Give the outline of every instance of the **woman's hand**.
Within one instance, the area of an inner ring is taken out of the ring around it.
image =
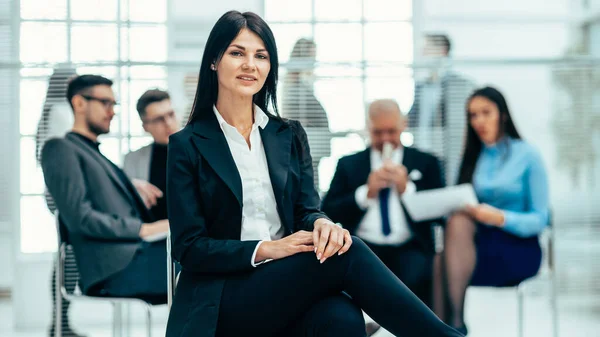
[[[477,221],[486,224],[498,227],[502,227],[504,224],[504,213],[500,210],[494,207],[487,204],[481,204],[477,205],[466,205],[465,211]]]
[[[312,232],[304,231],[299,231],[288,236],[278,240],[272,241],[264,241],[260,246],[255,257],[255,263],[268,259],[277,260],[303,252],[309,252],[314,251],[313,238]]]
[[[348,230],[346,230],[326,219],[320,218],[314,222],[314,229],[312,233],[315,251],[318,260],[322,263],[328,258],[332,256],[336,253],[340,255],[348,251],[352,243],[352,239]]]

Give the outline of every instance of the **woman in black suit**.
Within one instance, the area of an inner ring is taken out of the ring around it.
[[[221,17],[211,32],[204,51],[195,101],[188,125],[170,138],[168,161],[168,211],[173,241],[173,257],[182,264],[182,271],[167,326],[167,336],[233,337],[238,336],[365,336],[362,309],[393,334],[405,336],[462,336],[458,332],[443,323],[387,269],[363,243],[332,222],[319,209],[319,198],[313,183],[313,172],[306,134],[298,122],[282,120],[277,114],[276,95],[278,60],[274,37],[266,23],[255,14],[231,11]],[[269,102],[275,114],[266,112]]]

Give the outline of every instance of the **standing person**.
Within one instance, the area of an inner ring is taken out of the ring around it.
[[[535,148],[521,138],[515,127],[505,99],[499,91],[489,86],[475,91],[467,101],[467,137],[458,183],[472,183],[480,204],[466,209],[451,216],[446,224],[445,249],[436,274],[444,279],[446,287],[434,293],[443,295],[436,299],[435,310],[440,317],[466,335],[467,329],[464,320],[464,307],[466,291],[469,285],[490,286],[513,286],[537,274],[542,258],[538,236],[549,223],[549,201],[547,176],[541,156]]]
[[[291,53],[288,66],[283,85],[282,108],[282,117],[299,121],[303,126],[308,136],[309,145],[311,149],[313,168],[315,179],[315,184],[319,190],[319,175],[318,170],[319,164],[322,158],[330,156],[331,152],[331,134],[327,114],[324,108],[315,95],[313,85],[313,70],[316,57],[316,44],[311,40],[303,38],[297,41],[294,46]]]
[[[474,84],[466,77],[452,68],[452,44],[450,38],[444,34],[425,34],[424,39],[424,46],[422,50],[420,60],[426,64],[431,63],[429,69],[416,69],[416,73],[423,72],[426,76],[416,79],[413,105],[408,113],[409,123],[409,129],[415,137],[415,145],[422,150],[432,152],[443,160],[447,182],[455,182],[461,155],[461,150],[465,131],[464,108],[464,103],[474,89]]]
[[[270,27],[255,13],[231,11],[219,18],[209,35],[200,68],[199,83],[194,106],[188,125],[170,138],[169,147],[167,188],[169,217],[173,241],[173,257],[182,264],[182,269],[167,327],[167,336],[213,337],[218,336],[365,336],[365,324],[361,308],[393,334],[405,336],[463,336],[437,318],[370,250],[362,241],[331,221],[319,209],[319,197],[313,182],[312,160],[305,132],[299,122],[282,120],[277,114],[276,95],[278,60],[276,44]],[[269,103],[276,114],[266,112]]]

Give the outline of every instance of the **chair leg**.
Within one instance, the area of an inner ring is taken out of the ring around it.
[[[123,330],[122,321],[122,304],[118,302],[113,302],[113,337],[122,337]]]
[[[558,337],[559,335],[559,319],[557,303],[557,291],[555,281],[553,278],[551,281],[550,302],[551,300],[550,306],[551,304],[551,314],[553,333],[553,337]]]
[[[518,337],[524,337],[524,298],[523,289],[521,285],[517,286],[517,312],[518,318],[517,316],[518,322]]]
[[[62,307],[63,299],[61,291],[59,288],[61,277],[60,273],[61,269],[60,267],[56,267],[55,270],[54,291],[55,303],[55,309],[54,336],[58,337],[62,337]],[[59,263],[61,262],[56,262]]]
[[[126,337],[131,337],[132,335],[131,312],[131,304],[129,303],[124,303],[125,311],[124,325]]]
[[[146,308],[147,317],[146,322],[147,333],[147,337],[151,337],[152,333],[152,317],[151,306],[147,305]]]

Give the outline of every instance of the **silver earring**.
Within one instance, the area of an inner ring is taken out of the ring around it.
[[[216,68],[214,64],[211,64],[211,70],[216,71]]]

